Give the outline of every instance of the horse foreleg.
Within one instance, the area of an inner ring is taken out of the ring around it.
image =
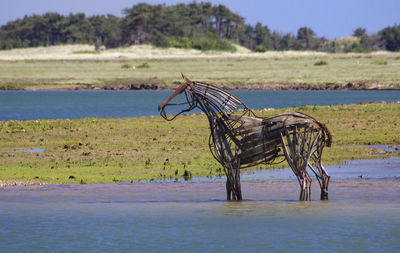
[[[237,162],[235,168],[234,167],[231,163],[228,164],[228,168],[225,168],[225,170],[227,178],[226,184],[227,194],[227,200],[242,200],[241,186],[240,183],[240,166],[239,162]]]
[[[320,186],[321,190],[321,194],[320,199],[323,200],[328,200],[328,188],[330,177],[327,173],[325,169],[322,164],[321,160],[321,156],[320,155],[314,157],[314,161],[319,173],[316,173],[316,171],[314,171],[318,179]],[[313,167],[311,166],[310,166],[311,168]]]
[[[229,163],[228,166],[224,168],[226,176],[226,187],[227,199],[228,201],[232,200],[236,200],[235,187],[234,181],[235,177],[234,176],[234,172],[231,165]]]
[[[300,195],[299,200],[302,201],[307,201],[311,200],[311,186],[312,180],[311,182],[310,178],[305,177],[305,178],[301,180]]]
[[[300,201],[304,201],[305,200],[306,184],[305,179],[303,179],[301,183],[300,190],[300,194],[299,199]]]
[[[236,195],[236,200],[242,200],[241,186],[240,179],[240,161],[239,158],[236,164],[235,173]]]
[[[226,187],[227,199],[228,201],[232,200],[232,193],[230,181],[228,177],[227,176]]]

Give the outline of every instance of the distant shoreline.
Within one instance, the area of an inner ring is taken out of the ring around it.
[[[229,90],[400,90],[400,52],[390,52],[382,51],[371,53],[332,54],[310,51],[268,51],[264,53],[255,53],[238,46],[236,53],[218,52],[204,52],[196,50],[173,48],[155,48],[149,45],[142,45],[108,50],[93,54],[94,47],[89,45],[65,45],[59,46],[43,47],[0,51],[0,90],[173,90],[182,83],[180,72],[184,73],[194,80],[207,82]]]
[[[217,85],[220,87],[227,90],[400,90],[400,84],[374,84],[355,82],[350,82],[343,84],[233,84]],[[23,87],[9,90],[175,90],[179,85],[175,84],[130,84],[128,85],[43,85]]]

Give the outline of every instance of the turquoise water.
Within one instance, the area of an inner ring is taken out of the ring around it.
[[[17,120],[40,119],[69,118],[99,117],[106,118],[132,117],[158,115],[157,106],[168,98],[174,91],[0,91],[0,120]],[[271,108],[278,108],[308,105],[324,105],[353,104],[361,102],[365,102],[396,101],[400,100],[400,90],[388,91],[277,91],[257,91],[241,90],[232,92],[245,102],[249,107],[254,109]],[[176,113],[173,109],[170,113]]]

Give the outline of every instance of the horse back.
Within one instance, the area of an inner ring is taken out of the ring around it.
[[[288,113],[284,114],[281,114],[270,117],[252,117],[236,115],[231,115],[229,116],[232,121],[231,125],[234,126],[232,130],[232,137],[236,140],[237,146],[237,155],[240,160],[241,167],[244,168],[254,166],[262,163],[267,164],[274,163],[277,158],[283,156],[281,137],[296,132],[301,129],[310,132],[316,132],[321,131],[325,133],[324,125],[323,125],[313,118],[307,115],[300,113]]]

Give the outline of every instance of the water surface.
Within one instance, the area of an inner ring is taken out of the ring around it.
[[[349,163],[341,167],[327,166],[328,171],[332,177],[329,190],[329,201],[320,201],[318,183],[314,181],[311,202],[298,202],[299,188],[297,180],[285,177],[285,173],[275,175],[274,180],[266,179],[258,171],[241,184],[245,200],[241,202],[225,202],[225,186],[223,182],[140,183],[126,184],[72,185],[57,185],[0,188],[0,252],[65,252],[75,251],[95,252],[102,251],[111,252],[267,252],[400,252],[400,180],[397,176],[400,168],[400,158],[388,158],[379,165],[378,160],[371,167],[364,163]],[[365,167],[376,173],[380,171],[389,176],[383,179],[379,177],[361,178],[356,175],[365,174]],[[381,166],[390,162],[390,166]],[[397,174],[390,174],[394,170]]]
[[[0,120],[17,120],[94,117],[108,118],[131,117],[159,115],[157,110],[157,106],[168,98],[174,91],[104,91],[80,90],[78,91],[0,91]],[[267,91],[237,90],[231,92],[241,99],[251,108],[255,109],[270,108],[278,108],[308,105],[324,105],[353,104],[364,102],[397,101],[400,97],[400,90],[386,91],[378,91],[378,90],[366,91]],[[173,109],[170,113],[176,113]]]

